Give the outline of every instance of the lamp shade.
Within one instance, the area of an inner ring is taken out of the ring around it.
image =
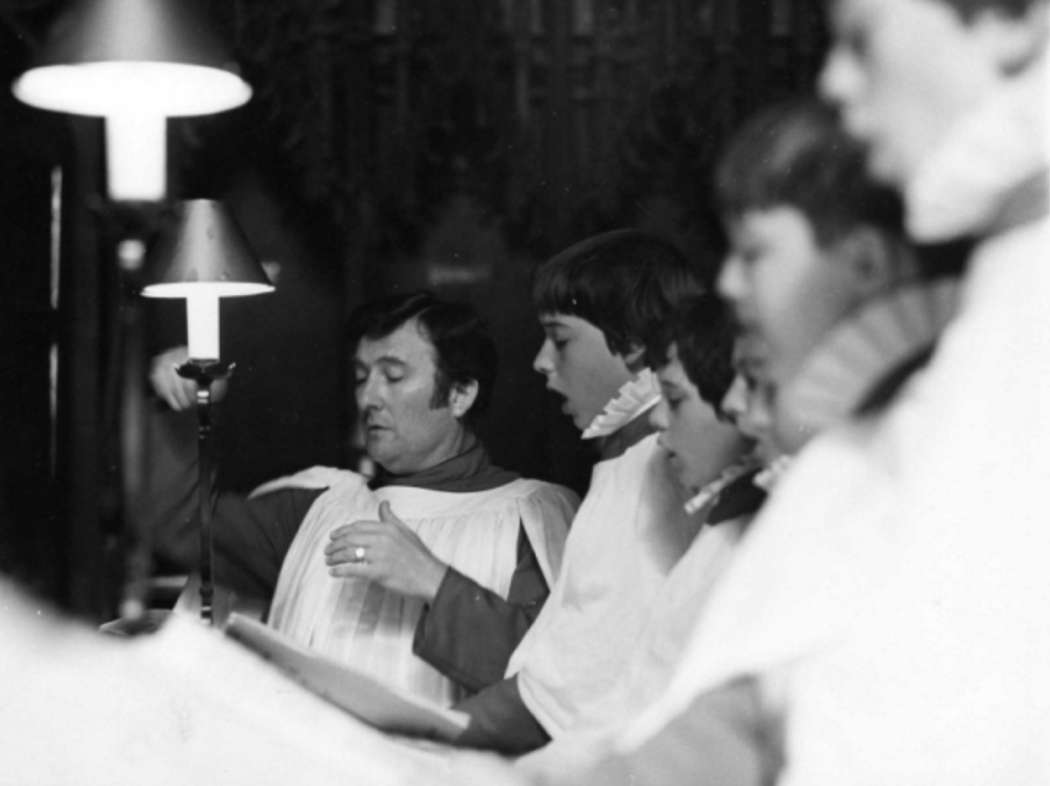
[[[141,292],[145,297],[182,298],[206,293],[221,297],[245,296],[271,292],[274,288],[252,252],[243,233],[223,204],[217,201],[200,199],[181,202],[176,207],[175,221],[159,238],[151,254],[147,274],[148,283]]]
[[[195,0],[79,0],[53,24],[36,62],[14,82],[12,89],[19,101],[44,109],[106,118],[107,181],[110,196],[119,200],[161,200],[166,194],[166,121],[167,117],[209,114],[240,106],[250,99],[251,89],[241,77],[218,38],[210,33]]]
[[[166,116],[208,114],[236,107],[248,101],[252,93],[219,39],[211,33],[197,4],[192,0],[80,0],[53,24],[35,63],[13,83],[13,93],[23,102],[45,109],[88,115],[109,116],[133,108],[139,112],[151,111]]]
[[[187,310],[188,353],[191,360],[212,361],[219,359],[219,298],[263,294],[274,288],[252,253],[240,229],[221,203],[209,200],[192,200],[178,205],[174,224],[159,239],[150,260],[148,278],[151,282],[143,288],[142,294],[148,297],[185,298]]]

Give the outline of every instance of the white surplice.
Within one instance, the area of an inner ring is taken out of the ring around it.
[[[697,527],[683,511],[681,496],[667,470],[665,456],[654,433],[631,445],[623,454],[596,463],[589,489],[573,522],[560,575],[543,610],[511,658],[508,675],[517,674],[519,692],[528,709],[552,737],[560,736],[604,697],[622,677],[628,659],[651,614],[651,608],[667,576],[691,541]],[[649,410],[659,398],[659,390],[650,371],[628,384],[586,433],[599,437],[611,434]]]
[[[184,786],[191,783],[268,785],[350,783],[366,786],[414,786],[421,783],[462,783],[450,775],[444,756],[404,744],[364,724],[288,678],[215,629],[174,614],[159,632],[128,640],[102,635],[34,601],[0,576],[0,782],[1,786],[106,784],[110,786]]]
[[[415,532],[435,556],[482,586],[506,598],[516,566],[519,531],[524,530],[549,586],[557,577],[567,527],[575,509],[575,494],[559,486],[521,478],[491,489],[473,492],[452,492],[393,485],[370,490],[362,476],[349,472],[329,474],[310,471],[299,480],[328,487],[310,508],[283,563],[269,618],[269,624],[303,645],[363,671],[392,686],[447,706],[461,698],[462,689],[412,652],[412,643],[424,601],[386,590],[379,584],[362,579],[332,578],[323,553],[333,529],[357,520],[378,518],[379,503],[388,501],[394,514]],[[285,485],[297,485],[294,475]]]

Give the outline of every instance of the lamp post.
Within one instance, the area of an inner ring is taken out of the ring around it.
[[[208,31],[194,0],[79,0],[53,24],[35,63],[13,83],[13,93],[23,102],[44,109],[106,118],[107,186],[113,200],[161,201],[166,195],[166,117],[210,114],[240,106],[249,100],[252,90],[242,78],[219,40]]]
[[[229,373],[231,366],[220,359],[219,338],[219,298],[255,295],[272,291],[273,287],[250,250],[242,232],[221,203],[209,200],[190,200],[176,206],[176,220],[171,230],[162,234],[151,256],[150,283],[141,290],[144,297],[186,298],[189,359],[177,369],[179,374],[194,381],[197,387],[198,441],[198,500],[200,524],[201,578],[201,616],[207,622],[213,622],[212,474],[214,462],[211,411],[211,383]]]

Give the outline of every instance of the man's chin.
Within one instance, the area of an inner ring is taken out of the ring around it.
[[[397,453],[385,439],[370,437],[366,440],[365,449],[367,454],[371,460],[384,467],[389,468],[390,461],[396,461]]]

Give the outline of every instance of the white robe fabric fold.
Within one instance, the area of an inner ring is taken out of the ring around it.
[[[676,672],[700,611],[735,554],[736,548],[752,517],[747,515],[703,527],[667,577],[649,610],[649,615],[625,662],[621,676],[606,692],[583,710],[566,733],[540,750],[518,760],[517,765],[543,780],[585,769],[580,763],[594,761],[607,751],[619,732],[659,699]],[[727,485],[759,465],[756,459],[749,457],[730,467],[688,501],[684,509],[701,522],[705,519]]]
[[[330,577],[323,552],[333,529],[356,520],[378,518],[379,503],[388,500],[395,515],[415,532],[436,557],[503,598],[507,596],[516,566],[519,529],[523,527],[549,584],[554,583],[568,526],[575,508],[575,495],[566,489],[538,481],[519,479],[496,488],[477,492],[443,492],[404,486],[390,486],[371,491],[361,476],[350,472],[324,477],[313,471],[305,480],[323,479],[329,487],[312,505],[282,565],[268,623],[301,644],[361,670],[394,687],[447,706],[461,698],[461,691],[453,682],[412,653],[412,642],[424,602],[395,593],[367,580]]]
[[[357,783],[373,786],[411,786],[422,783],[462,783],[450,775],[446,756],[402,743],[367,726],[301,686],[218,631],[174,615],[158,633],[129,640],[101,635],[38,605],[0,577],[0,752],[0,785],[79,786],[83,784],[178,786],[194,783],[267,785]]]
[[[650,435],[627,449],[623,455],[597,463],[593,471],[590,488],[572,524],[561,573],[544,608],[510,660],[508,675],[517,674],[519,691],[528,709],[553,737],[561,735],[611,691],[623,675],[629,655],[643,631],[667,575],[691,542],[697,527],[683,511],[681,495],[673,485],[655,435]]]
[[[659,698],[676,670],[698,614],[710,593],[732,558],[749,517],[743,518],[722,522],[716,527],[704,527],[694,544],[678,562],[666,580],[650,610],[650,615],[628,658],[621,678],[600,701],[590,708],[575,724],[574,731],[588,732],[602,729],[621,728]]]

